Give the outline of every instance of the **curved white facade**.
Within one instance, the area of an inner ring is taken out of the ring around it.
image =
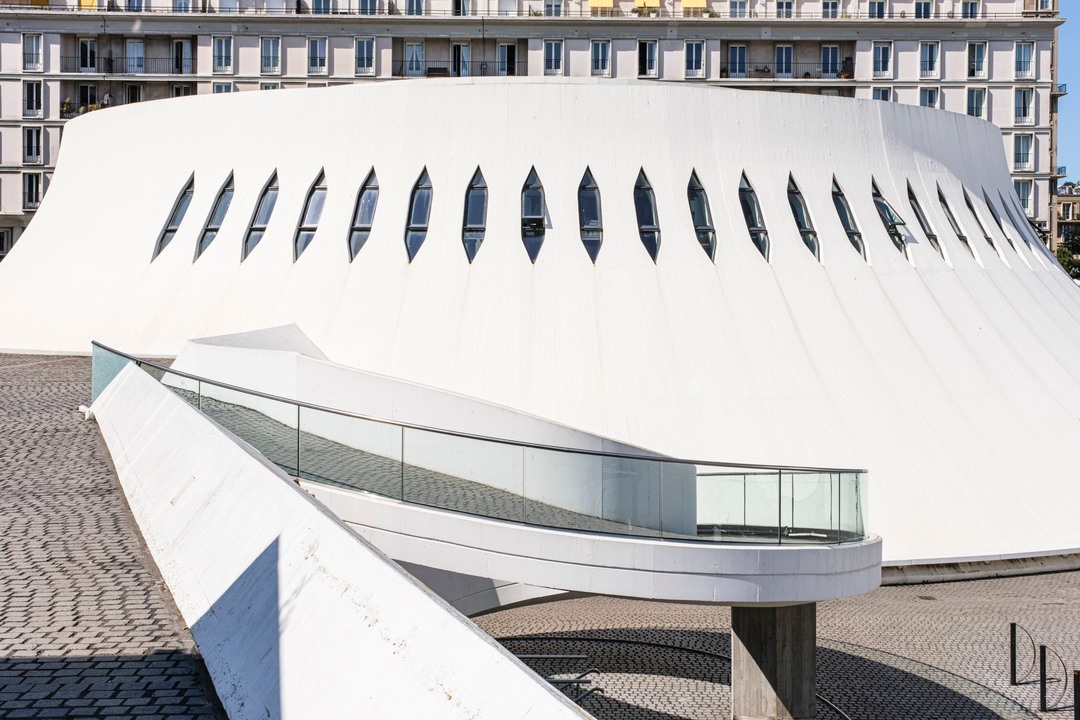
[[[392,83],[350,88],[189,98],[99,112],[69,124],[58,173],[37,218],[0,269],[0,303],[21,309],[0,325],[0,348],[86,352],[92,338],[138,354],[176,354],[185,339],[294,323],[333,361],[482,399],[669,455],[771,464],[864,467],[871,471],[870,531],[883,536],[885,562],[920,562],[1070,552],[1080,547],[1070,510],[1080,497],[1073,449],[1080,425],[1080,293],[1028,229],[1009,221],[1022,222],[995,126],[962,116],[885,103],[632,82],[513,80]],[[547,229],[534,265],[521,241],[521,191],[533,166],[545,188]],[[594,265],[581,242],[576,191],[588,166],[602,195],[603,243]],[[461,245],[465,191],[479,166],[488,187],[486,236],[472,264]],[[374,167],[381,191],[369,239],[351,264],[346,242],[359,187]],[[410,264],[404,242],[410,193],[426,167],[434,193],[427,238]],[[655,263],[638,236],[633,188],[642,169],[655,193],[662,242]],[[685,190],[694,171],[708,195],[718,241],[713,261],[695,238]],[[264,239],[242,263],[240,250],[260,194],[276,170],[281,191]],[[324,170],[327,201],[313,241],[294,263],[293,242],[307,194]],[[750,239],[737,191],[744,172],[760,204],[772,251],[767,262]],[[236,193],[216,239],[194,263],[196,241],[230,172]],[[820,261],[803,245],[787,198],[789,174],[802,192],[821,245]],[[194,173],[194,197],[175,240],[151,263],[154,247],[181,190]],[[891,242],[871,198],[872,183],[908,223],[907,258]],[[868,253],[866,260],[850,245],[833,204],[834,176],[853,212]],[[928,242],[908,202],[909,183],[943,249],[944,259]],[[937,198],[939,186],[975,256],[957,239]],[[965,189],[994,246],[987,242],[964,200]],[[1009,238],[994,223],[983,197],[990,198]]]

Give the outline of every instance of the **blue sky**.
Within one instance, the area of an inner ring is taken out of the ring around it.
[[[1057,164],[1067,166],[1069,171],[1069,180],[1080,181],[1080,11],[1071,16],[1059,30],[1059,83],[1068,84],[1070,94],[1059,99],[1059,150]],[[1070,11],[1080,10],[1080,2],[1074,0],[1066,5]]]

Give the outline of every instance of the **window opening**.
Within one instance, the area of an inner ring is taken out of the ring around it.
[[[317,230],[325,202],[327,191],[324,172],[320,171],[319,175],[309,191],[299,225],[296,234],[294,244],[294,263],[311,243]]]
[[[634,185],[634,199],[640,239],[652,258],[656,262],[661,241],[659,224],[654,192],[642,168]]]
[[[196,248],[195,259],[199,257],[210,245],[218,233],[230,206],[234,192],[233,177],[231,173],[226,183],[219,193]]]
[[[350,262],[356,257],[369,237],[379,196],[379,185],[374,169],[372,169],[360,189],[353,215],[349,238],[349,244]]]
[[[916,219],[926,238],[943,259],[945,257],[937,236],[933,231],[928,219],[922,209],[915,194],[910,182],[908,182],[908,189],[909,201]]]
[[[539,252],[544,240],[546,228],[546,205],[544,189],[533,166],[528,176],[521,195],[521,225],[522,239],[531,262],[535,264]]]
[[[905,240],[906,230],[906,224],[882,195],[875,181],[872,178],[872,190],[873,200],[881,220],[894,246],[907,258],[909,257]]]
[[[578,189],[578,199],[579,221],[581,240],[591,260],[595,264],[601,247],[603,234],[602,221],[601,199],[599,189],[591,173],[587,167]]]
[[[265,233],[277,199],[279,190],[277,174],[275,171],[264,188],[260,198],[246,236],[241,259],[244,260],[260,242]]]
[[[193,196],[194,184],[194,175],[188,181],[175,202],[171,213],[157,243],[152,259],[156,258],[174,238],[185,215]]]
[[[770,252],[770,243],[756,195],[745,174],[741,176],[739,187],[739,197],[745,221],[752,240],[765,259],[769,262]]]
[[[978,215],[965,188],[963,194],[966,206],[969,210],[985,240],[996,252],[997,248]]]
[[[957,238],[969,251],[974,258],[974,252],[950,208],[940,186],[937,186],[939,201],[945,215],[953,231]]]
[[[1005,230],[999,215],[989,198],[984,189],[983,192],[984,201],[989,209],[991,216],[1008,243],[1015,253],[1016,248],[1008,234]]]
[[[833,202],[850,243],[865,260],[866,256],[865,246],[849,205],[834,176],[832,186],[832,192]]]
[[[1015,230],[1016,230],[1021,239],[1030,250],[1031,247],[1030,242],[1026,234],[1024,233],[1022,225],[1018,223],[1008,203],[999,191],[999,198],[1006,213]]]
[[[413,260],[426,238],[430,216],[430,209],[433,191],[430,179],[425,167],[413,190],[410,206],[405,236],[405,241],[409,262]]]
[[[463,243],[468,260],[472,263],[485,236],[488,193],[486,183],[481,171],[478,167],[466,192],[463,225]]]
[[[789,174],[788,193],[788,200],[795,220],[804,243],[817,259],[820,260],[820,250],[817,235],[812,223],[806,203],[792,176]]]
[[[716,242],[715,237],[715,230],[706,192],[699,180],[696,171],[692,171],[687,190],[691,216],[698,242],[711,260],[715,259]]]

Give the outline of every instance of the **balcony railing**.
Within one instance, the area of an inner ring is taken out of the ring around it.
[[[38,152],[24,152],[24,158],[23,163],[33,165],[40,165],[42,162],[42,156],[39,150]]]
[[[1054,90],[1054,94],[1063,95],[1067,94],[1067,84],[1058,84]]]
[[[43,70],[43,61],[41,53],[23,53],[23,70],[37,72]]]
[[[611,534],[655,540],[784,545],[823,545],[862,541],[868,537],[865,522],[866,470],[771,466],[681,459],[647,453],[615,453],[538,444],[382,419],[296,401],[178,371],[93,343],[92,397],[95,401],[127,364],[133,364],[192,407],[244,441],[286,473],[302,481],[373,494],[404,502],[496,520],[578,532]],[[593,504],[594,496],[629,499],[626,503]]]
[[[1031,171],[1033,169],[1031,153],[1026,154],[1014,154],[1014,171],[1021,172]]]
[[[720,74],[721,79],[787,80],[791,79],[814,80],[850,80],[854,78],[854,64],[848,59],[841,63],[808,63],[786,62],[768,64],[732,63],[721,67]]]
[[[1030,111],[1026,111],[1019,109],[1017,109],[1014,115],[1014,124],[1019,125],[1032,125],[1034,121],[1033,115]]]
[[[1019,79],[1029,79],[1034,77],[1034,63],[1029,60],[1025,61],[1021,60],[1017,60],[1015,64],[1015,77]]]
[[[190,58],[121,56],[112,58],[106,57],[89,58],[79,57],[61,57],[61,72],[68,73],[111,74],[189,75],[194,73],[195,69],[194,59]]]
[[[529,0],[513,9],[471,9],[468,13],[453,9],[408,8],[406,1],[382,0],[340,0],[336,9],[286,3],[282,6],[270,7],[239,3],[230,7],[220,7],[216,1],[191,7],[165,0],[147,0],[139,4],[118,3],[112,0],[100,0],[95,8],[85,8],[73,0],[65,0],[65,4],[42,5],[25,1],[0,3],[0,12],[36,12],[83,13],[110,12],[118,14],[236,15],[271,16],[306,14],[347,15],[391,15],[405,17],[446,17],[466,15],[472,17],[545,17],[544,4],[538,0]],[[714,9],[683,9],[679,0],[662,0],[663,8],[639,8],[623,0],[624,8],[589,8],[587,1],[572,8],[564,3],[560,17],[614,17],[728,19],[765,22],[773,22],[778,18],[775,6],[764,12],[753,9],[731,11],[728,2],[713,0]],[[915,13],[908,9],[890,9],[880,15],[866,8],[852,8],[845,12],[810,10],[795,8],[789,13],[785,10],[780,13],[781,19],[804,20],[818,20],[830,22],[861,21],[907,22],[915,19]],[[1031,12],[981,12],[978,19],[1008,21],[1033,17]],[[937,8],[928,20],[946,22],[969,22],[962,12]],[[1053,14],[1040,13],[1053,20]]]
[[[936,78],[939,74],[939,63],[935,60],[933,61],[921,61],[920,66],[920,78]]]
[[[401,77],[459,77],[482,76],[511,76],[527,74],[527,62],[506,63],[495,60],[478,60],[463,61],[439,60],[437,61],[400,61],[396,64],[394,75]]]
[[[41,200],[41,193],[23,193],[23,210],[34,210],[39,207]]]
[[[1062,177],[1067,177],[1067,166],[1057,166],[1055,175]]]

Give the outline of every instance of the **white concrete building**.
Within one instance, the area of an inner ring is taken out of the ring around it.
[[[95,109],[179,95],[332,85],[399,77],[457,75],[545,75],[649,78],[791,92],[882,99],[978,116],[1000,126],[1016,190],[1028,215],[1049,231],[1056,178],[1056,106],[1065,89],[1056,81],[1057,0],[311,0],[52,0],[27,4],[0,3],[5,23],[0,38],[0,258],[21,234],[49,185],[65,120]],[[850,137],[863,129],[833,126],[833,132]],[[75,226],[95,218],[72,219]],[[677,122],[666,133],[681,132]]]

